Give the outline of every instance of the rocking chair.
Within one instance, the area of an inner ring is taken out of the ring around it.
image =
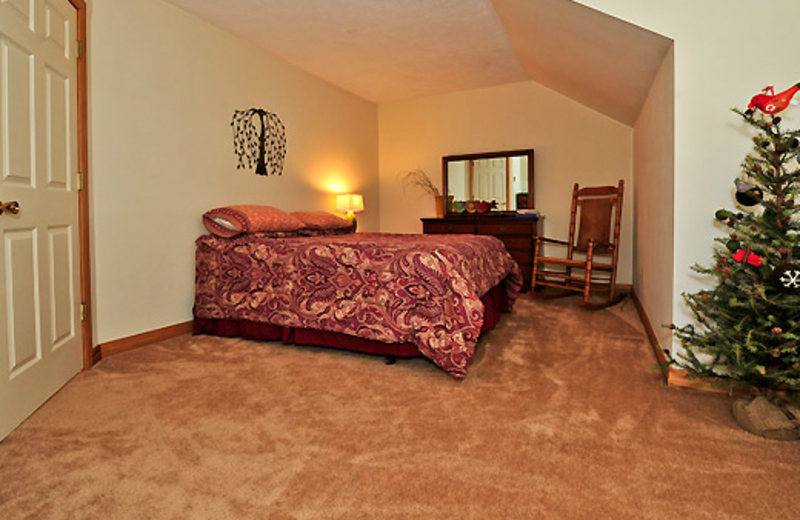
[[[627,295],[616,292],[616,276],[619,247],[624,181],[620,180],[618,186],[608,186],[580,188],[576,182],[573,189],[569,235],[569,241],[540,237],[535,237],[534,259],[532,281],[534,293],[541,286],[551,287],[583,293],[582,306],[594,309],[601,309],[617,303]],[[566,258],[541,256],[543,242],[567,246]],[[607,292],[609,296],[600,303],[590,303],[590,298],[595,291]],[[599,255],[605,261],[596,261]],[[547,269],[554,266],[557,270]]]

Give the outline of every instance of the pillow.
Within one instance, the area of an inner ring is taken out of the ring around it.
[[[351,222],[341,217],[325,211],[298,211],[290,214],[303,222],[305,228],[313,230],[336,230],[351,229],[353,226]]]
[[[207,230],[216,236],[231,237],[244,233],[267,232],[294,232],[304,227],[303,222],[283,210],[268,206],[243,205],[215,208],[203,214],[203,222]]]

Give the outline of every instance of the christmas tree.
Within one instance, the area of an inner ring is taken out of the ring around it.
[[[736,181],[737,210],[719,209],[714,216],[729,230],[728,235],[717,239],[714,252],[715,264],[711,267],[693,266],[693,271],[716,278],[715,288],[683,296],[698,323],[679,327],[671,325],[685,350],[670,362],[695,376],[721,378],[749,385],[767,395],[776,390],[791,394],[800,391],[800,232],[800,156],[800,130],[787,130],[781,127],[781,117],[751,109],[746,111],[734,110],[757,133],[753,138],[754,147],[742,164],[742,175]]]

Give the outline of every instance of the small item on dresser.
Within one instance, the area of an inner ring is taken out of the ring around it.
[[[488,212],[491,208],[490,203],[484,202],[486,201],[476,201],[475,204],[475,208],[476,212],[480,213],[484,213]]]
[[[457,200],[453,202],[453,211],[457,213],[464,213],[466,210],[466,201],[463,201]]]
[[[473,200],[470,200],[466,201],[466,211],[469,213],[474,213],[476,210],[475,201]]]
[[[529,209],[525,208],[527,209],[518,209],[516,212],[516,216],[519,217],[539,217],[538,210],[534,208],[533,209]]]
[[[484,213],[488,212],[497,207],[497,202],[493,200],[493,201],[489,202],[483,201],[475,201],[475,208],[478,213]]]

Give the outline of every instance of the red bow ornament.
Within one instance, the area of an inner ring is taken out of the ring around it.
[[[732,259],[740,263],[744,261],[753,266],[758,267],[761,265],[763,258],[755,254],[751,251],[746,249],[741,249],[732,255]]]

